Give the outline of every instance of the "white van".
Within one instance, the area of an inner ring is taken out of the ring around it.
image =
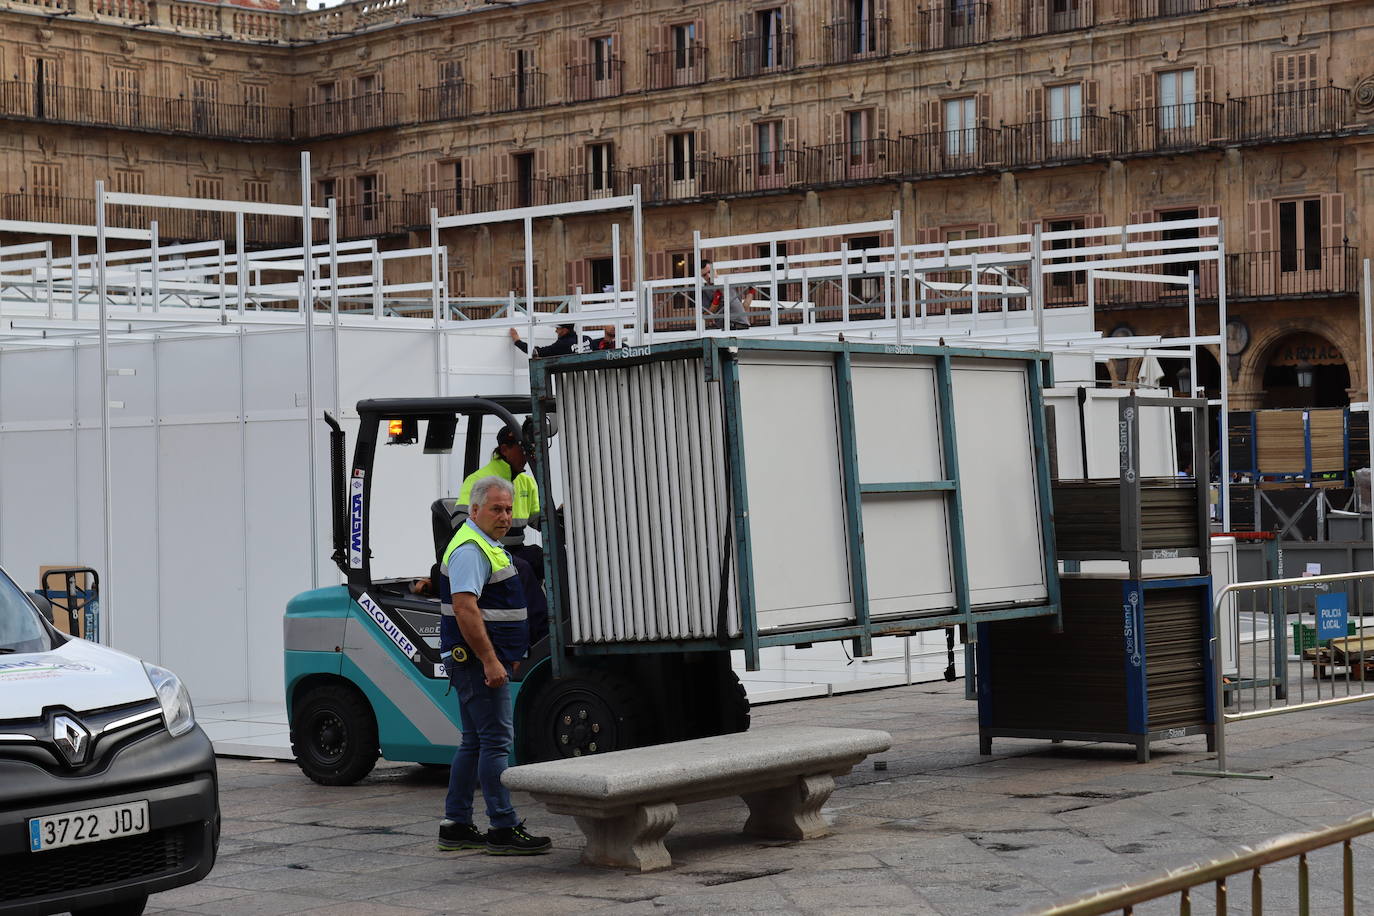
[[[149,894],[200,880],[214,865],[220,829],[216,767],[211,743],[195,722],[190,698],[176,674],[118,651],[62,633],[51,624],[51,610],[43,598],[30,598],[0,569],[0,914],[140,914]]]

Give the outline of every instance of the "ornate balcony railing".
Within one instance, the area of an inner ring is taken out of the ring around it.
[[[647,52],[648,70],[648,85],[650,89],[665,89],[698,84],[707,80],[707,48],[699,44],[692,44],[682,48]]]
[[[1109,157],[1115,154],[1117,143],[1112,119],[1100,116],[1087,115],[1077,117],[1037,121],[1003,126],[1001,132],[1004,164],[1011,169],[1052,165],[1066,162]]]
[[[1129,15],[1131,20],[1140,21],[1181,16],[1207,11],[1214,7],[1214,0],[1130,0]]]
[[[1120,154],[1142,154],[1179,151],[1202,148],[1225,141],[1227,122],[1224,105],[1213,102],[1190,102],[1181,104],[1121,111],[1114,114],[1118,121],[1116,128]]]
[[[886,18],[866,18],[851,20],[835,20],[825,27],[824,47],[827,63],[843,63],[852,61],[886,57],[890,52],[890,20]]]
[[[476,186],[468,181],[457,187],[407,193],[405,197],[405,225],[413,227],[420,227],[429,225],[430,209],[437,209],[439,217],[489,211],[494,208],[490,205],[490,196],[483,186]]]
[[[347,98],[314,103],[294,110],[294,136],[301,138],[317,138],[343,135],[396,126],[407,120],[403,114],[404,97],[401,93],[387,92],[374,92]]]
[[[773,34],[737,39],[733,42],[734,62],[733,76],[737,79],[793,70],[795,63],[795,38],[792,31],[787,30]]]
[[[616,58],[610,58],[604,61],[578,65],[568,65],[567,70],[567,99],[575,102],[614,97],[623,94],[623,61]]]
[[[1094,0],[1027,0],[1024,18],[1025,37],[1059,33],[1090,28],[1095,24]]]
[[[945,0],[941,3],[920,11],[919,43],[924,50],[935,50],[964,47],[987,42],[989,34],[990,4],[981,2],[975,3],[962,0]]]
[[[435,86],[420,88],[418,95],[418,120],[422,122],[431,122],[464,119],[471,115],[471,85],[464,81],[452,81]]]
[[[628,170],[630,182],[641,185],[642,200],[649,203],[657,203],[701,198],[713,192],[714,174],[711,157],[699,156],[692,159],[633,167]]]
[[[996,168],[1001,164],[1002,152],[999,131],[991,128],[964,128],[952,130],[933,131],[915,135],[905,135],[900,138],[902,145],[901,167],[903,174],[914,177],[975,172]]]
[[[796,187],[807,182],[810,171],[807,167],[810,151],[784,147],[772,151],[713,157],[709,166],[711,174],[708,184],[712,193],[724,196],[745,195]]]
[[[839,185],[888,179],[899,175],[904,171],[898,141],[880,137],[807,147],[807,183],[817,185]]]
[[[342,240],[370,238],[401,233],[407,221],[405,201],[398,199],[379,199],[337,207],[338,238]],[[317,238],[327,235],[327,227],[322,223],[318,223],[315,230]]]
[[[1228,139],[1239,142],[1262,141],[1308,137],[1334,133],[1344,128],[1351,118],[1351,94],[1349,90],[1331,86],[1234,98],[1227,100]]]
[[[543,72],[536,69],[530,69],[505,76],[493,76],[491,108],[494,113],[500,113],[539,108],[547,103],[545,92],[545,81]]]
[[[222,139],[264,141],[291,139],[291,110],[283,107],[234,104],[183,98],[165,98],[122,91],[79,88],[10,80],[0,82],[0,116],[25,120],[119,128]]]
[[[1227,256],[1228,295],[1237,298],[1256,298],[1354,294],[1358,289],[1357,250],[1349,245],[1317,248],[1294,248],[1271,251],[1230,252]]]

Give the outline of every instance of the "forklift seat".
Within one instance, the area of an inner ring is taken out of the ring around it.
[[[435,548],[436,562],[442,562],[442,556],[453,536],[468,517],[468,507],[464,504],[460,504],[456,498],[440,498],[431,504],[431,521]]]

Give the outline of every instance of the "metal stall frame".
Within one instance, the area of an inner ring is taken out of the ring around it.
[[[531,361],[531,387],[535,421],[536,475],[542,492],[554,492],[550,460],[550,430],[545,405],[555,394],[555,377],[563,373],[615,364],[631,366],[669,360],[702,359],[706,384],[719,383],[724,416],[729,516],[727,551],[734,559],[740,624],[738,636],[719,630],[714,638],[572,644],[568,586],[559,575],[565,550],[564,535],[551,513],[542,522],[550,611],[550,649],[556,677],[569,656],[662,652],[743,650],[748,671],[759,670],[761,649],[850,639],[858,656],[870,655],[873,637],[960,626],[975,640],[977,623],[1032,617],[1052,617],[1057,630],[1062,624],[1043,393],[1053,382],[1049,353],[922,346],[871,345],[816,341],[794,342],[711,337],[693,340]],[[749,497],[743,460],[738,354],[742,351],[827,353],[834,361],[837,413],[842,461],[851,592],[855,613],[854,623],[760,633],[753,581]],[[952,387],[952,362],[964,358],[1027,362],[1028,410],[1031,416],[1046,599],[974,610],[970,597]],[[931,358],[935,361],[944,480],[865,484],[858,477],[853,394],[849,374],[850,358],[856,354]],[[955,610],[872,620],[863,551],[862,496],[876,494],[943,494],[948,503],[951,572],[955,591]],[[721,587],[728,585],[727,573],[722,573]]]
[[[1118,401],[1118,442],[1120,502],[1120,541],[1117,549],[1061,551],[1058,559],[1072,561],[1109,559],[1128,562],[1128,578],[1141,580],[1143,561],[1195,557],[1199,560],[1199,575],[1210,575],[1210,521],[1208,511],[1209,481],[1206,472],[1200,469],[1208,459],[1206,408],[1206,399],[1167,397],[1142,397],[1133,392]],[[1193,484],[1197,492],[1196,528],[1199,547],[1144,548],[1141,527],[1141,475],[1139,471],[1140,413],[1142,407],[1163,407],[1194,410],[1196,418],[1192,425]]]

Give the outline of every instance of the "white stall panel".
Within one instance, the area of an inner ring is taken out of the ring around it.
[[[1029,401],[1025,363],[1016,363],[1005,367],[956,359],[953,364],[953,400],[971,601],[976,605],[1037,600],[1047,597]]]
[[[760,631],[809,624],[855,620],[850,582],[842,471],[835,399],[833,359],[825,356],[813,361],[793,356],[785,361],[752,354],[741,354],[739,371],[744,460],[749,507],[753,569]]]
[[[1088,479],[1110,479],[1119,477],[1118,431],[1119,417],[1119,401],[1131,392],[1125,390],[1088,388],[1081,418],[1078,400],[1078,388],[1058,387],[1045,391],[1045,402],[1054,412],[1058,478],[1067,480],[1083,478],[1083,433],[1087,435]],[[1170,408],[1145,408],[1141,411],[1139,457],[1142,474],[1148,477],[1173,477],[1177,470],[1175,431]],[[1159,389],[1134,389],[1140,397],[1172,396],[1172,392]]]
[[[866,484],[943,480],[937,391],[934,367],[913,368],[908,360],[896,363],[876,357],[854,357],[852,371],[860,482]],[[949,559],[947,511],[948,495],[942,491],[923,494],[868,495],[863,498],[864,545],[871,613],[874,618],[954,606],[954,598]]]
[[[245,659],[250,650],[244,612],[243,552],[245,548],[240,488],[243,484],[239,427],[234,423],[163,427],[160,466],[160,507],[164,536],[159,543],[162,581],[163,658],[183,678],[196,702],[208,703],[237,700],[248,696]],[[309,531],[303,523],[298,530]]]
[[[100,560],[81,555],[78,534],[82,524],[100,524],[100,506],[84,507],[78,503],[75,488],[76,458],[74,433],[70,431],[37,430],[0,433],[0,458],[7,471],[0,476],[0,543],[4,551],[4,564],[11,577],[27,590],[36,589],[38,568],[42,565],[76,563],[97,566]]]
[[[159,395],[161,416],[167,418],[203,420],[207,418],[236,418],[240,411],[240,380],[239,343],[235,336],[226,335],[209,338],[182,340],[175,345],[163,345],[160,350],[160,380]]]
[[[159,586],[160,573],[156,546],[160,535],[156,512],[149,510],[156,493],[158,470],[157,432],[149,423],[140,427],[112,429],[111,438],[112,501],[114,525],[111,564],[118,572],[118,581],[110,584],[100,553],[87,553],[84,562],[101,572],[102,583],[117,587],[121,599],[114,641],[119,648],[145,659],[177,669],[171,660],[165,658],[161,638],[162,611]],[[98,502],[84,515],[97,523],[100,517],[100,506]]]

